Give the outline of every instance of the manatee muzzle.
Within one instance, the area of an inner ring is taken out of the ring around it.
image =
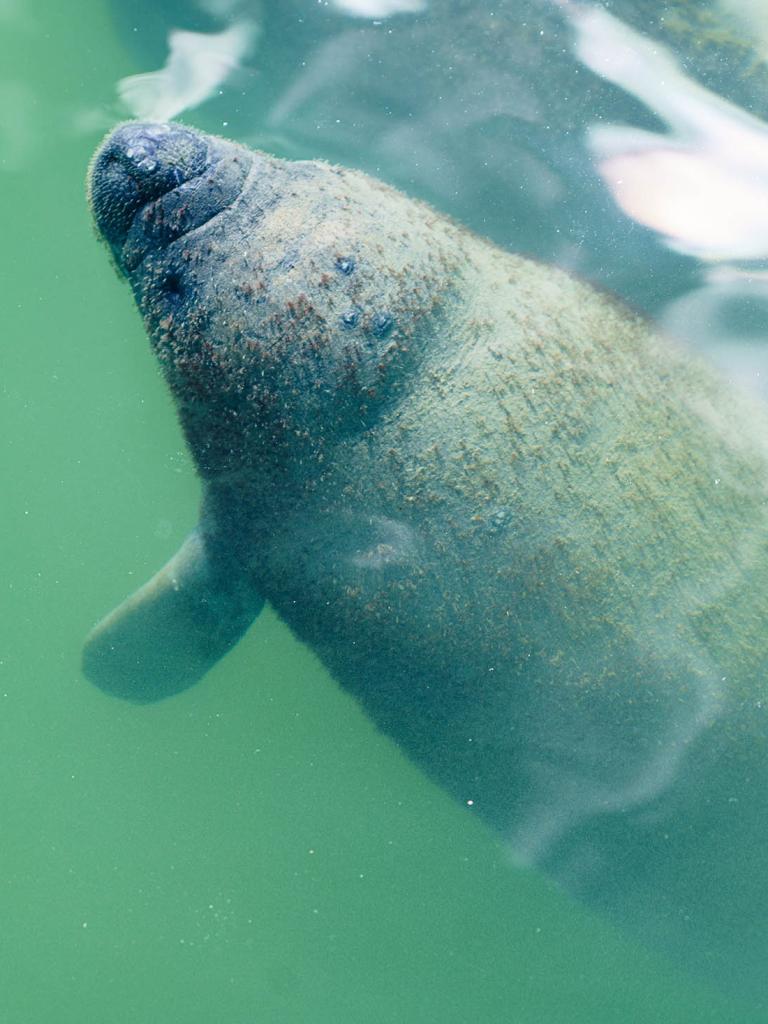
[[[96,226],[111,248],[119,269],[128,274],[151,252],[162,249],[191,230],[202,225],[228,207],[240,194],[251,164],[248,150],[178,124],[130,122],[118,127],[106,138],[93,159],[89,173],[89,197]]]

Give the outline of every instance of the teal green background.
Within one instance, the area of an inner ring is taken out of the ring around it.
[[[116,79],[138,71],[99,0],[0,0],[0,272],[3,306],[0,421],[3,493],[0,528],[3,574],[0,658],[0,1023],[10,1024],[193,1024],[405,1022],[544,1024],[763,1021],[681,975],[566,898],[538,874],[518,870],[480,824],[423,778],[338,689],[314,658],[268,611],[234,652],[197,689],[156,707],[126,706],[93,690],[79,673],[79,647],[89,627],[168,558],[195,520],[198,486],[128,290],[120,284],[92,231],[83,193],[88,156],[111,121]]]

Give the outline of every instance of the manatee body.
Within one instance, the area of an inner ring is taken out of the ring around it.
[[[161,573],[95,628],[85,645],[84,670],[104,690],[135,701],[159,700],[192,684],[236,642],[267,600],[371,716],[427,773],[503,836],[520,862],[541,865],[565,886],[706,973],[762,998],[767,942],[764,843],[768,793],[764,683],[768,656],[768,416],[608,298],[558,270],[503,252],[429,209],[359,172],[315,162],[287,162],[180,126],[124,124],[105,140],[90,168],[90,197],[95,219],[121,273],[130,283],[205,488],[199,526]]]

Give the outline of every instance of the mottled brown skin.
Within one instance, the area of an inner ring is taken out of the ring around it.
[[[127,269],[120,238],[111,238],[114,258],[131,283],[206,489],[192,574],[188,555],[173,563],[173,601],[200,599],[205,615],[194,619],[195,652],[204,648],[210,616],[223,626],[195,669],[184,650],[184,612],[166,603],[168,571],[141,593],[142,631],[154,602],[163,607],[162,629],[147,638],[135,624],[136,602],[95,630],[85,655],[89,674],[104,688],[136,700],[164,696],[191,683],[235,640],[266,598],[380,726],[434,778],[506,838],[518,861],[544,865],[558,880],[699,969],[762,999],[767,940],[763,853],[767,797],[765,699],[767,584],[768,416],[611,300],[559,271],[505,253],[363,174],[315,163],[291,164],[210,139],[219,166],[247,168],[241,193],[218,213]],[[97,154],[91,178],[97,223],[106,216],[98,196],[105,158]],[[144,126],[127,126],[102,149],[122,145]],[[159,160],[173,160],[174,130],[169,128]],[[158,216],[151,203],[135,214],[151,227]],[[115,668],[123,641],[132,654]]]

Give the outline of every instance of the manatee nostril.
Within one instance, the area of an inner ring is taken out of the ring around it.
[[[167,143],[171,134],[170,126],[148,126],[137,129],[132,138],[130,144],[126,145],[123,151],[128,172],[145,176],[152,175],[158,170],[164,142]],[[171,164],[170,169],[172,175],[179,169]]]
[[[199,134],[176,124],[129,123],[117,128],[105,142],[93,162],[90,179],[91,200],[96,222],[102,234],[112,245],[122,245],[134,216],[143,206],[202,174],[208,166],[209,157],[207,144]]]
[[[134,168],[144,174],[151,174],[158,168],[158,161],[149,156],[133,149],[126,150],[126,156],[131,162]]]
[[[136,124],[124,126],[116,131],[112,137],[107,152],[115,154],[124,171],[136,181],[140,189],[153,197],[161,194],[203,172],[207,161],[207,148],[199,136],[177,125]]]

